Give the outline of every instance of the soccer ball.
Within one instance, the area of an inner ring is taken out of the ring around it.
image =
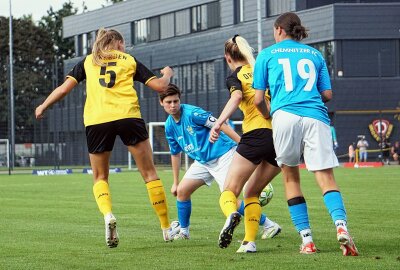
[[[267,205],[271,200],[274,192],[273,187],[271,183],[269,183],[262,191],[259,197],[259,200],[260,204],[262,207]]]

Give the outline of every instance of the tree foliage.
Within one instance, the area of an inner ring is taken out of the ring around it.
[[[39,27],[48,32],[51,38],[53,44],[54,49],[55,57],[57,61],[58,70],[57,71],[58,75],[57,82],[63,82],[63,60],[75,57],[74,46],[74,41],[72,38],[68,39],[64,39],[62,35],[62,18],[73,15],[77,13],[78,9],[74,7],[72,2],[70,1],[63,4],[62,8],[56,11],[52,7],[47,11],[47,15],[42,17],[39,23]]]
[[[13,69],[15,121],[15,125],[16,143],[21,142],[32,142],[33,112],[34,105],[33,101],[37,98],[46,94],[51,86],[52,67],[54,51],[52,42],[48,32],[34,24],[31,16],[24,16],[19,19],[13,19]],[[0,71],[0,104],[2,104],[0,111],[0,137],[8,137],[7,131],[9,115],[9,41],[9,18],[0,17],[0,34],[3,38],[0,41]]]
[[[35,24],[32,19],[32,15],[25,15],[18,19],[13,19],[13,68],[14,74],[13,78],[14,86],[15,138],[16,143],[33,142],[34,116],[34,109],[39,98],[41,102],[57,84],[63,80],[63,60],[74,57],[74,44],[73,40],[66,40],[62,38],[62,18],[68,16],[76,14],[77,10],[70,1],[63,4],[62,9],[54,11],[52,7],[47,11],[47,15],[42,17],[39,23]],[[9,137],[9,83],[9,18],[4,17],[0,17],[0,67],[0,138],[4,138]],[[55,78],[54,74],[58,74],[59,78]],[[55,63],[57,63],[57,73],[55,67]]]

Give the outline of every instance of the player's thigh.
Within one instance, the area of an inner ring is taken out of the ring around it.
[[[334,152],[333,148],[331,131],[329,125],[326,124],[318,120],[311,118],[303,117],[303,130],[304,152],[304,159],[308,170],[315,171],[327,169],[336,167],[339,165],[338,160]]]
[[[300,164],[300,160],[302,152],[302,131],[300,123],[301,123],[301,117],[281,110],[279,110],[274,113],[272,121],[273,133],[273,138],[276,155],[276,160],[279,166],[283,164],[290,166],[297,166]]]
[[[221,192],[225,189],[226,185],[226,182],[227,174],[229,170],[234,155],[236,151],[236,147],[232,147],[229,151],[213,162],[213,164],[210,164],[209,169],[210,174],[211,174],[218,185],[219,188]]]
[[[178,200],[186,200],[190,199],[190,196],[200,187],[207,184],[205,182],[203,179],[199,179],[183,178],[179,184],[178,187],[177,192],[177,196]]]
[[[130,153],[131,153],[135,160],[136,165],[142,176],[146,183],[147,182],[152,181],[156,179],[159,179],[154,165],[153,158],[152,150],[148,139],[145,140],[138,143],[133,146],[128,146],[128,149]]]
[[[226,187],[225,190],[229,190],[233,192],[237,197],[243,189],[243,187],[257,166],[257,165],[242,156],[237,152],[235,153],[227,174],[225,184]]]
[[[184,180],[188,179],[188,181],[193,180],[195,180],[201,182],[206,185],[209,186],[211,185],[213,181],[213,177],[209,171],[208,166],[197,161],[194,161],[193,163],[188,169],[183,177]]]
[[[98,180],[103,180],[108,182],[109,170],[109,161],[111,153],[112,152],[102,152],[104,153],[99,153],[89,154],[89,157],[93,174],[93,178],[96,183],[97,181]]]
[[[92,125],[86,127],[85,130],[90,161],[92,169],[94,181],[101,180],[108,181],[109,171],[109,161],[112,149],[115,141],[116,135],[114,127],[115,122],[108,122],[100,124]]]
[[[280,173],[280,168],[271,164],[266,161],[264,161],[260,164],[259,164],[249,179],[244,190],[244,196],[245,198],[252,197],[258,197],[265,186],[273,180],[276,175]]]

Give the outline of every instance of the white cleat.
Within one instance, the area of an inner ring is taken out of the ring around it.
[[[268,227],[263,226],[261,239],[264,239],[273,238],[278,235],[281,231],[281,227],[277,223],[273,222],[273,225]]]
[[[190,234],[184,233],[182,231],[180,232],[174,236],[174,240],[189,240],[190,238]]]
[[[173,241],[175,236],[180,232],[180,225],[179,221],[173,221],[172,223],[171,221],[170,227],[166,229],[163,229],[163,235],[164,241],[168,242]]]
[[[239,253],[255,253],[256,251],[256,246],[255,242],[242,242],[241,246],[239,248],[236,252]]]
[[[110,213],[104,216],[105,224],[105,237],[106,243],[109,248],[113,248],[117,247],[119,242],[119,238],[117,230],[117,225],[116,218],[112,215],[114,214]]]

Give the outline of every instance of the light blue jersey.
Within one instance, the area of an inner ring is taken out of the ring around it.
[[[165,124],[165,131],[167,140],[169,144],[171,154],[175,155],[183,151],[191,158],[203,164],[220,157],[237,144],[225,134],[222,131],[218,140],[214,143],[209,143],[209,132],[216,120],[211,113],[204,110],[198,107],[186,104],[181,104],[181,117],[179,122],[175,122],[172,116],[168,117]]]
[[[261,51],[256,60],[254,72],[253,88],[260,90],[270,89],[271,97],[271,116],[276,110],[281,110],[301,116],[313,118],[321,121],[329,125],[330,121],[328,116],[327,109],[322,100],[320,93],[331,88],[330,78],[325,61],[319,51],[311,47],[292,40],[284,40]]]

